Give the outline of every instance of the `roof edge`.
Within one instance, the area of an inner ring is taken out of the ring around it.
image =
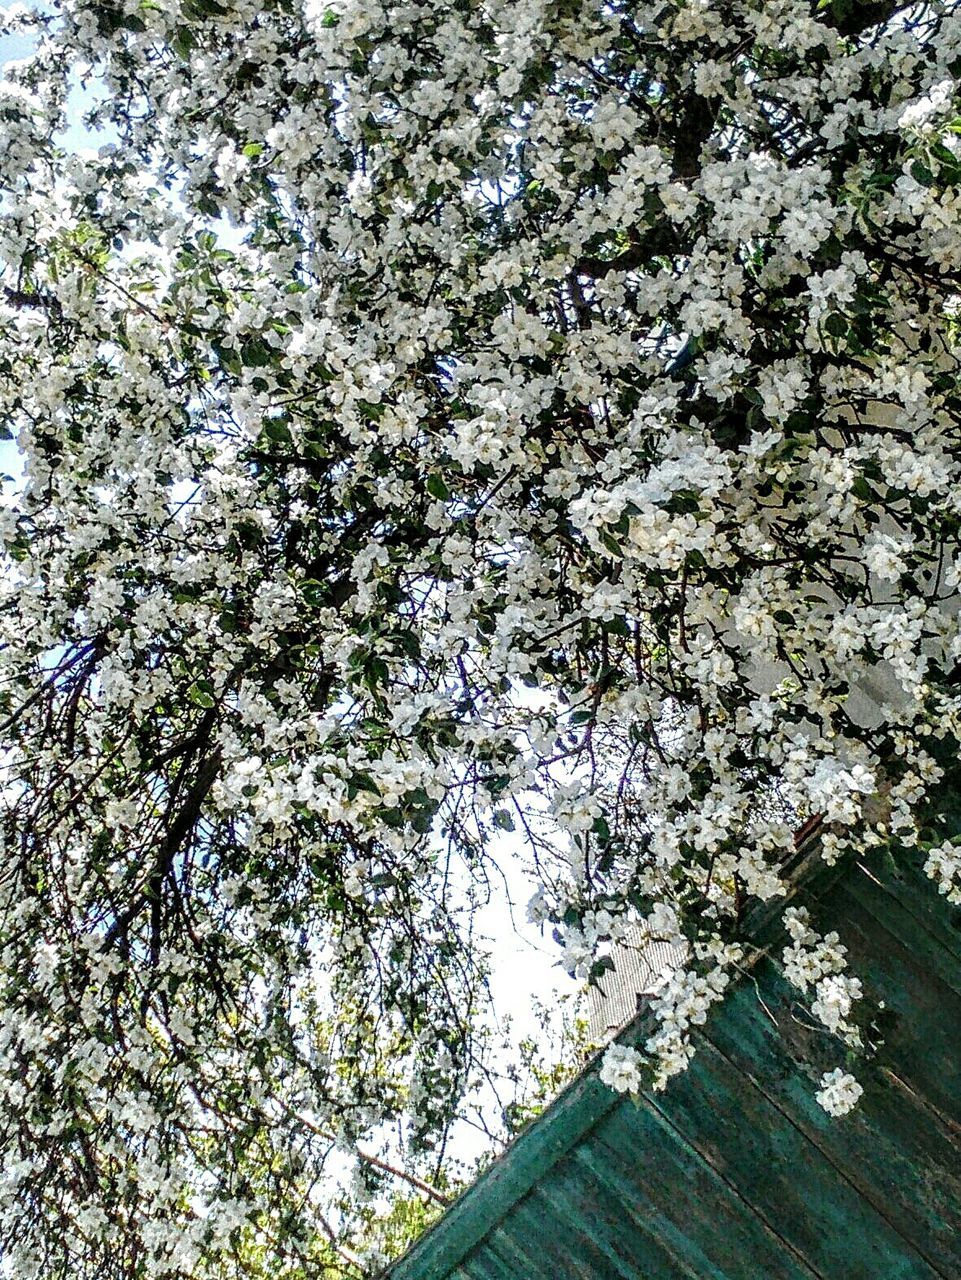
[[[425,1233],[412,1242],[404,1254],[381,1273],[380,1280],[444,1280],[517,1202],[619,1102],[621,1096],[598,1079],[602,1047],[562,1091],[457,1198]],[[823,892],[843,874],[852,859],[850,855],[831,866],[820,857],[820,820],[813,820],[798,831],[795,851],[784,867],[788,894],[756,905],[746,916],[743,937],[761,942],[765,932],[777,921],[785,905],[802,887]],[[641,1046],[657,1027],[657,1018],[645,1007],[608,1041]],[[748,970],[765,952],[761,946],[741,967]]]

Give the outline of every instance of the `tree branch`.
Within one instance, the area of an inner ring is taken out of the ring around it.
[[[408,1183],[445,1207],[451,1203],[451,1198],[445,1195],[419,1177],[355,1146],[352,1153],[362,1161]],[[310,1132],[323,1139],[336,1144],[339,1140],[333,1132],[316,1125],[300,1113],[289,1109],[291,1115]]]
[[[825,23],[843,36],[848,37],[856,36],[871,28],[888,22],[898,11],[912,7],[903,0],[871,0],[867,3],[860,3],[856,0],[849,2],[834,1],[830,6],[820,12]]]

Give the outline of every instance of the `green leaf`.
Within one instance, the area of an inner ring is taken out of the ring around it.
[[[171,41],[171,47],[177,57],[184,61],[188,60],[196,46],[196,39],[190,28],[182,26],[177,27]]]
[[[266,418],[263,428],[263,434],[270,440],[277,443],[292,443],[292,436],[285,418]]]
[[[416,833],[425,835],[429,833],[433,824],[434,812],[433,808],[419,808],[413,812],[409,820],[411,826]]]
[[[221,17],[226,16],[229,11],[228,7],[217,0],[183,0],[183,12],[187,17],[202,18],[217,16]]]
[[[933,186],[935,181],[932,171],[922,160],[918,159],[913,161],[910,167],[910,174],[919,184],[927,188]]]
[[[438,473],[433,473],[428,478],[426,484],[427,492],[433,497],[444,502],[451,497],[450,491],[442,477]]]
[[[215,704],[215,699],[213,693],[213,687],[208,680],[202,679],[191,685],[188,691],[188,696],[191,702],[203,708],[212,708]]]
[[[241,349],[241,359],[244,366],[257,368],[264,367],[272,363],[272,353],[269,347],[259,339],[254,338],[244,342]]]
[[[222,368],[228,372],[236,376],[240,374],[242,370],[242,366],[240,358],[237,352],[230,348],[224,347],[214,342],[213,349],[216,354]]]
[[[380,791],[370,774],[365,772],[355,772],[348,781],[348,798],[353,799],[359,792],[365,792],[379,796]]]

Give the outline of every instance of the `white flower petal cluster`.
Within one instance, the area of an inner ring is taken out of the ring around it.
[[[823,1074],[818,1091],[815,1096],[819,1104],[830,1116],[839,1117],[849,1113],[856,1106],[864,1091],[854,1076],[840,1068],[836,1068]]]
[[[629,1046],[613,1043],[605,1049],[599,1075],[602,1082],[618,1092],[636,1093],[640,1090],[643,1080],[643,1057],[637,1050]]]
[[[939,893],[946,896],[949,902],[961,904],[961,845],[949,839],[932,848],[928,852],[924,867],[925,873],[936,882]]]
[[[805,908],[789,907],[784,914],[784,921],[792,942],[782,953],[785,976],[791,984],[805,994],[813,988],[812,1012],[831,1033],[839,1035],[854,1049],[862,1045],[861,1033],[850,1017],[854,1002],[863,997],[861,980],[843,972],[847,966],[846,949],[841,943],[838,933],[833,930],[822,937],[811,927],[809,913]]]
[[[681,966],[661,985],[651,1003],[651,1008],[659,1022],[658,1030],[648,1040],[645,1047],[653,1060],[653,1088],[663,1089],[670,1078],[684,1069],[694,1055],[695,1048],[691,1040],[692,1028],[703,1025],[712,1006],[721,1000],[730,980],[730,970],[741,957],[741,950],[736,944],[722,948],[713,945],[697,958],[707,961],[702,972]]]

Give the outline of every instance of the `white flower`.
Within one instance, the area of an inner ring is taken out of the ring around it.
[[[953,903],[961,903],[961,845],[951,840],[947,840],[929,850],[924,867],[926,875],[937,883],[938,891]]]
[[[946,533],[961,519],[961,425],[956,382],[961,187],[953,160],[955,5],[927,3],[924,21],[857,31],[878,6],[846,5],[846,38],[810,0],[683,0],[633,7],[642,43],[657,42],[656,94],[639,95],[616,4],[349,0],[214,3],[210,22],[182,24],[179,0],[63,3],[58,21],[3,14],[39,52],[7,67],[0,91],[0,371],[1,469],[0,682],[0,790],[14,871],[26,849],[39,896],[0,876],[0,1101],[22,1112],[0,1175],[3,1277],[42,1277],[44,1256],[77,1258],[77,1280],[94,1280],[98,1260],[136,1254],[145,1279],[231,1273],[229,1236],[291,1218],[272,1245],[282,1274],[344,1163],[290,1120],[296,1107],[344,1144],[441,1127],[484,1078],[479,990],[487,899],[499,921],[522,884],[532,922],[553,921],[563,962],[580,981],[620,950],[663,937],[679,951],[655,996],[645,1044],[610,1049],[601,1074],[616,1089],[659,1087],[691,1061],[695,1032],[722,999],[738,954],[724,942],[737,915],[785,891],[796,814],[823,814],[828,860],[889,830],[914,846],[946,786],[938,765],[961,745],[961,689],[945,678],[961,658],[961,563]],[[846,921],[824,937],[801,908],[785,913],[784,969],[820,1029],[855,1048],[863,988],[848,968]],[[77,1114],[91,1115],[89,1162],[137,1191],[137,1213],[116,1216],[102,1195],[46,1194],[47,1172],[71,1161]],[[927,851],[928,890],[961,902],[961,852],[948,840]],[[234,1198],[239,1156],[259,1191],[259,1225]],[[843,1073],[822,1086],[831,1109],[849,1102],[856,1088]],[[266,1119],[270,1141],[241,1148],[246,1111]],[[85,136],[72,83],[106,131]],[[690,97],[707,108],[691,129]]]
[[[603,1057],[600,1073],[600,1078],[603,1083],[619,1092],[637,1093],[641,1089],[643,1060],[642,1055],[634,1048],[614,1043],[608,1046]]]
[[[812,986],[816,989],[810,1010],[830,1032],[839,1036],[852,1048],[861,1048],[862,1040],[860,1030],[850,1017],[854,1001],[862,998],[862,985],[858,978],[844,974],[846,950],[833,930],[822,937],[811,927],[809,914],[805,908],[788,907],[782,917],[793,944],[783,950],[784,975],[790,983],[805,994]]]
[[[897,582],[908,570],[903,557],[908,545],[888,535],[876,535],[874,539],[865,546],[864,558],[869,570],[884,581]]]
[[[816,1095],[817,1101],[828,1114],[837,1117],[845,1115],[855,1107],[863,1093],[863,1088],[851,1074],[845,1072],[840,1067],[823,1074],[820,1083],[820,1087]]]
[[[545,887],[540,885],[527,904],[526,914],[528,922],[535,924],[541,924],[549,917],[550,908]]]
[[[832,974],[822,979],[817,985],[816,997],[811,1006],[812,1011],[829,1030],[836,1033],[846,1025],[846,1021],[851,1011],[853,1001],[862,997],[861,980],[838,974]]]
[[[915,130],[922,133],[928,132],[932,129],[931,121],[933,117],[942,113],[950,106],[955,90],[955,83],[951,80],[943,80],[933,86],[929,92],[904,109],[898,119],[898,125],[904,130]]]

